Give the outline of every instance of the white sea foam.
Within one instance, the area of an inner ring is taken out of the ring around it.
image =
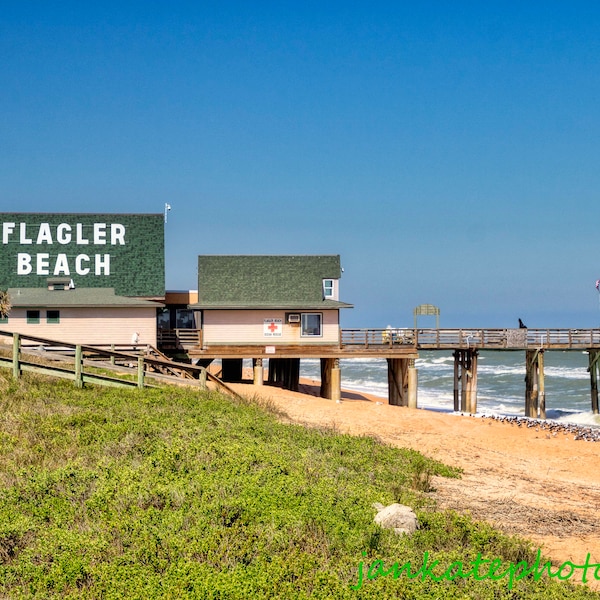
[[[558,422],[565,422],[594,427],[600,427],[600,415],[589,412],[572,412],[559,414],[559,416],[554,417],[554,411],[549,411],[548,418],[552,418]]]

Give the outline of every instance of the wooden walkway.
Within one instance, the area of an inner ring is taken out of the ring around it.
[[[81,387],[86,383],[116,387],[154,387],[149,381],[171,384],[183,384],[204,389],[216,389],[232,396],[239,397],[237,393],[203,367],[171,361],[155,349],[145,345],[137,347],[125,346],[118,349],[109,347],[78,345],[32,336],[9,332],[0,331],[0,336],[10,339],[10,343],[0,348],[0,367],[12,370],[13,377],[18,378],[24,370],[56,378],[71,379],[77,387]]]

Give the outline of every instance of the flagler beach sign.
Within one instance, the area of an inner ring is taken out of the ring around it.
[[[164,296],[164,220],[162,214],[67,214],[29,213],[0,213],[0,287],[44,287],[50,277],[72,278],[77,287],[113,287],[117,294],[129,296]]]

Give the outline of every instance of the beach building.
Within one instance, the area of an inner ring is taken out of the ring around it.
[[[157,346],[156,328],[157,312],[163,305],[165,294],[164,219],[162,214],[1,213],[0,289],[7,290],[12,307],[8,316],[0,320],[0,330],[76,344],[119,345],[143,344]]]
[[[159,338],[164,348],[183,348],[193,359],[206,363],[216,358],[223,359],[223,378],[233,380],[241,378],[243,358],[253,358],[256,383],[262,383],[263,359],[269,358],[269,381],[274,384],[280,382],[291,388],[297,387],[300,357],[326,357],[329,351],[338,351],[340,340],[340,310],[352,306],[340,300],[339,282],[342,272],[339,255],[290,255],[268,256],[244,255],[206,255],[198,257],[198,282],[197,299],[185,307],[178,305],[172,308],[171,299],[167,295],[167,312],[163,322],[184,321],[191,325],[175,331],[161,328]]]

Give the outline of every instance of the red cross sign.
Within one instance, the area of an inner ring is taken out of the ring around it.
[[[269,319],[264,319],[263,329],[263,333],[264,337],[282,337],[282,319],[271,318]]]

